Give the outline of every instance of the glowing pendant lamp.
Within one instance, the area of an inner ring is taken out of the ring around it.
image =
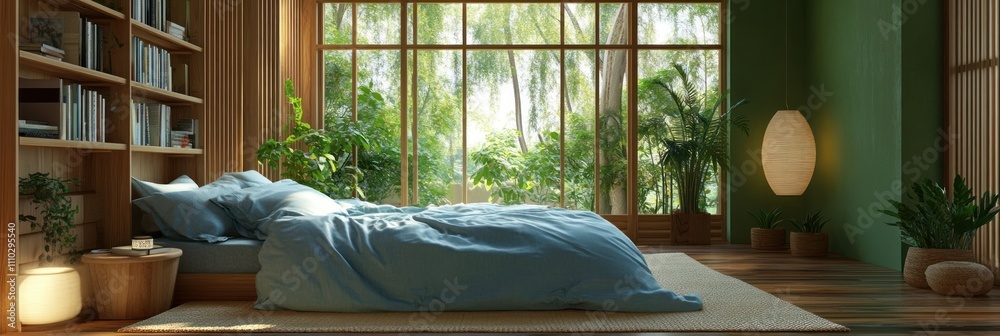
[[[786,109],[778,111],[771,119],[765,132],[762,147],[762,162],[765,176],[773,192],[780,196],[795,196],[802,195],[810,183],[814,171],[816,155],[815,141],[809,124],[798,110],[792,110],[788,108],[788,67],[787,58],[788,42],[787,31],[788,13],[786,0],[785,5],[785,91]]]
[[[781,110],[776,113],[770,121],[764,135],[762,150],[762,161],[764,173],[769,185],[775,194],[781,196],[795,196],[802,195],[810,183],[815,167],[816,154],[815,141],[809,124],[798,110]]]

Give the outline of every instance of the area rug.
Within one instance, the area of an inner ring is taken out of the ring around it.
[[[347,332],[372,333],[449,332],[531,333],[552,332],[574,333],[593,332],[781,332],[850,331],[845,327],[826,320],[737,279],[719,273],[681,253],[645,255],[652,272],[663,287],[683,294],[698,293],[704,298],[703,311],[678,313],[643,313],[564,311],[459,312],[427,313],[319,313],[284,311],[261,311],[253,309],[251,302],[189,302],[153,317],[123,328],[118,332],[231,332],[235,333],[256,332]]]

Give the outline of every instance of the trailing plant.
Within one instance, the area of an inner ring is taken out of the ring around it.
[[[76,261],[77,253],[74,246],[78,237],[73,231],[73,221],[80,208],[73,205],[68,193],[71,185],[79,183],[74,179],[64,179],[56,177],[50,177],[48,173],[32,173],[28,177],[19,179],[19,194],[30,197],[32,206],[42,217],[40,221],[35,215],[19,215],[19,221],[29,223],[32,230],[39,229],[44,235],[44,244],[43,253],[38,256],[38,260],[41,264],[54,262],[54,256],[65,255],[67,260],[71,264]]]
[[[257,152],[259,162],[273,169],[281,169],[281,176],[311,187],[332,197],[342,197],[355,193],[362,198],[366,197],[358,185],[363,176],[362,171],[353,164],[353,150],[368,150],[371,146],[362,126],[355,122],[346,121],[328,125],[326,129],[313,129],[310,124],[302,121],[303,114],[302,99],[296,96],[294,86],[290,79],[285,81],[285,94],[292,107],[293,113],[289,134],[284,140],[269,139],[261,145]]]
[[[659,155],[659,163],[668,167],[672,182],[677,186],[681,213],[693,214],[706,212],[703,200],[710,172],[718,168],[725,169],[729,166],[728,142],[729,125],[749,135],[748,123],[745,116],[734,115],[733,111],[748,101],[742,100],[731,106],[724,113],[720,109],[722,99],[718,99],[714,102],[708,102],[707,94],[699,91],[698,85],[691,81],[684,67],[674,63],[674,68],[677,73],[676,79],[668,83],[659,78],[651,80],[652,84],[664,88],[676,106],[678,116],[647,121],[647,125],[640,125],[646,129],[661,130],[656,138],[664,149]]]
[[[758,209],[754,211],[746,211],[752,215],[758,227],[762,229],[773,229],[777,228],[778,224],[785,221],[784,219],[780,219],[780,217],[783,212],[780,207],[776,207],[768,211],[762,209]]]
[[[802,220],[791,219],[790,221],[797,232],[806,233],[821,233],[823,228],[829,221],[829,219],[824,218],[820,210],[809,214]]]
[[[953,184],[953,197],[949,199],[944,188],[932,181],[926,180],[913,184],[906,196],[913,204],[908,205],[901,202],[889,200],[894,210],[879,210],[885,214],[895,218],[897,222],[886,224],[899,227],[902,241],[911,246],[923,248],[944,249],[969,249],[977,230],[992,221],[1000,210],[998,203],[1000,196],[986,191],[978,199],[961,176],[956,175]]]

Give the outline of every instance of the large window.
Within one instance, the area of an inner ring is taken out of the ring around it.
[[[355,159],[363,173],[362,187],[371,201],[409,205],[490,202],[507,204],[534,203],[590,210],[609,215],[671,213],[679,204],[667,171],[659,162],[664,150],[657,138],[663,130],[642,125],[667,125],[676,112],[668,94],[654,81],[675,82],[678,75],[673,65],[680,64],[698,84],[708,103],[722,98],[723,10],[721,1],[658,1],[617,3],[538,1],[492,3],[441,1],[320,2],[318,52],[321,65],[324,121],[327,128],[356,119],[364,125],[376,146],[358,152]],[[711,184],[704,205],[716,212],[722,196],[717,183]]]

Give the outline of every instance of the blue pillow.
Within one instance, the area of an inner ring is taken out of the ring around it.
[[[239,181],[241,188],[257,187],[258,186],[268,185],[272,183],[269,179],[262,175],[258,172],[254,170],[250,170],[242,172],[231,172],[223,174],[236,178]]]
[[[161,193],[134,200],[134,204],[144,211],[152,215],[156,223],[166,237],[176,239],[213,242],[225,241],[229,237],[238,234],[233,219],[228,216],[224,210],[211,202],[213,198],[242,189],[242,182],[234,176],[228,175],[222,175],[217,181],[194,190]]]
[[[253,187],[217,196],[211,200],[224,209],[237,222],[237,230],[242,236],[264,240],[266,236],[257,228],[263,223],[286,216],[326,215],[336,213],[347,214],[343,207],[334,200],[310,187],[302,185],[292,180],[282,180],[272,184],[258,187]]]
[[[168,184],[162,184],[144,181],[137,179],[134,177],[131,178],[131,185],[137,193],[139,197],[137,198],[147,197],[158,193],[180,191],[193,190],[199,188],[196,182],[186,175],[182,175]]]

